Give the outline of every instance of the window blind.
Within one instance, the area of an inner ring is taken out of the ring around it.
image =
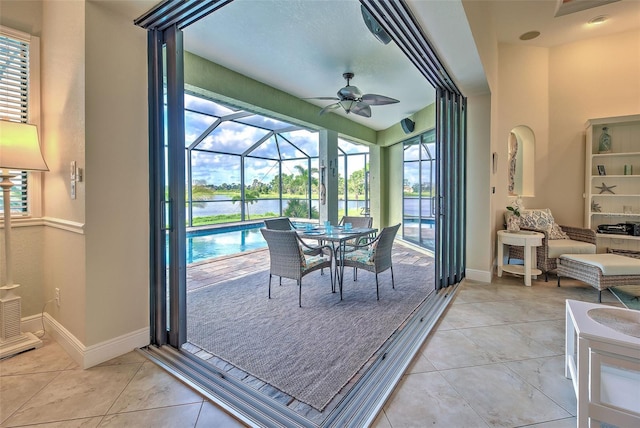
[[[29,65],[29,43],[25,41],[0,34],[0,119],[26,123],[28,118]],[[14,184],[10,193],[10,204],[12,213],[22,215],[28,215],[28,202],[27,171],[12,171],[17,176],[12,180]],[[0,192],[0,212],[3,212],[3,196]]]

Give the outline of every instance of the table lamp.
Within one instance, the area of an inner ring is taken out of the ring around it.
[[[48,167],[41,153],[36,125],[0,120],[0,184],[3,194],[3,203],[5,274],[5,283],[0,288],[0,359],[9,356],[42,346],[42,341],[31,333],[21,333],[21,298],[15,292],[19,285],[12,282],[11,225],[10,190],[14,183],[10,180],[18,175],[9,171],[48,171]]]

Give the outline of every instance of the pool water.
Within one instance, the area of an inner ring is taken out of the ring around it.
[[[195,231],[187,233],[186,254],[186,261],[188,264],[216,257],[235,254],[238,253],[262,248],[266,248],[267,244],[260,232],[260,228],[265,226],[261,223],[256,224],[236,226]]]

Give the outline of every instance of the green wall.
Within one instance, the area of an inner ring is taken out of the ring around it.
[[[234,105],[271,116],[278,116],[277,118],[317,130],[322,128],[336,131],[341,135],[353,140],[370,145],[376,143],[377,134],[374,130],[334,114],[319,115],[320,108],[307,102],[209,61],[185,51],[184,60],[184,77],[186,87],[203,95],[209,95],[213,94],[222,101]]]

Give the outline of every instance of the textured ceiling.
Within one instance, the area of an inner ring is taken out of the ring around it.
[[[368,119],[351,114],[347,117],[373,129],[384,129],[429,104],[433,99],[433,89],[393,44],[383,45],[370,34],[363,22],[357,0],[236,0],[184,31],[185,48],[203,57],[298,97],[333,96],[345,83],[341,73],[348,71],[356,73],[352,83],[366,93],[377,93],[401,100],[398,104],[372,107],[372,117]],[[463,9],[467,3],[486,8],[485,32],[493,34],[499,42],[547,48],[586,39],[640,28],[640,0],[622,0],[555,17],[564,0],[448,0],[444,1],[404,0],[443,61],[453,79],[466,96],[489,92],[481,61]],[[148,0],[135,0],[130,2],[114,1],[102,3],[135,19],[153,6]],[[588,20],[600,14],[610,17],[606,23],[596,26],[586,24]],[[535,30],[541,33],[540,37],[527,41],[518,40],[521,34]],[[593,5],[593,0],[570,0],[577,3]],[[313,101],[321,108],[330,102]]]
[[[345,72],[356,73],[351,82],[363,92],[384,95],[400,100],[396,105],[372,106],[372,118],[364,118],[350,113],[349,118],[374,129],[385,129],[433,102],[434,90],[397,47],[392,43],[384,45],[369,32],[363,21],[359,2],[355,0],[328,1],[282,0],[237,0],[184,30],[185,49],[235,71],[300,98],[319,97],[335,97],[337,91],[347,83],[341,75]],[[333,101],[307,100],[321,108]]]

